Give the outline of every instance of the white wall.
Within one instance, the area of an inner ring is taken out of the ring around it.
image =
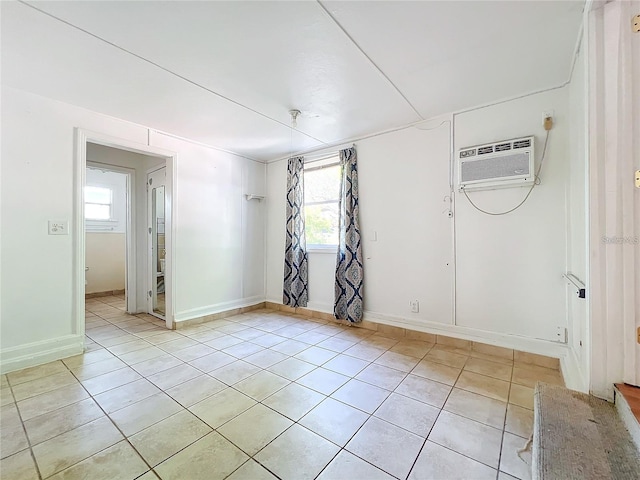
[[[47,220],[68,220],[73,231],[74,160],[74,128],[78,127],[145,145],[150,135],[152,145],[169,148],[177,152],[176,218],[175,261],[177,269],[175,292],[176,316],[182,318],[248,303],[258,297],[264,300],[264,263],[257,247],[263,240],[259,234],[247,239],[248,233],[259,231],[264,222],[263,205],[256,201],[247,202],[242,195],[243,189],[264,187],[264,166],[185,141],[150,133],[146,128],[73,106],[2,86],[2,153],[1,216],[2,221],[1,316],[1,355],[3,372],[81,352],[83,333],[76,331],[77,317],[85,312],[74,312],[73,285],[73,236],[47,236]],[[246,264],[246,258],[256,263]]]
[[[564,355],[567,348],[556,342],[559,327],[564,341],[564,329],[567,325],[567,293],[561,274],[567,270],[567,243],[568,139],[569,131],[568,88],[563,88],[455,115],[455,148],[530,135],[536,135],[537,158],[541,156],[544,137],[542,111],[555,110],[555,120],[542,173],[542,181],[522,208],[505,217],[490,217],[473,210],[464,198],[456,191],[453,221],[448,216],[451,128],[449,121],[432,130],[419,130],[414,127],[356,142],[358,150],[361,224],[365,262],[365,318],[383,323],[456,336],[557,356]],[[267,299],[281,303],[284,239],[284,212],[286,161],[278,161],[267,166],[268,204],[267,246]],[[332,312],[335,255],[309,253],[309,308]],[[506,210],[516,205],[527,192],[523,187],[470,194],[477,203],[490,210]],[[420,300],[420,313],[410,313],[409,300]],[[432,121],[421,128],[432,128],[440,122]],[[374,231],[378,241],[372,241]]]
[[[126,235],[122,233],[95,233],[87,232],[85,242],[85,254],[87,270],[85,275],[86,281],[85,294],[98,293],[125,289],[126,261]]]

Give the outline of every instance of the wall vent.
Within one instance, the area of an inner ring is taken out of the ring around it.
[[[458,173],[460,190],[476,190],[528,186],[532,185],[535,180],[534,169],[534,136],[515,139],[465,148],[458,150]]]

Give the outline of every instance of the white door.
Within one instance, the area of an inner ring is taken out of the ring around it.
[[[148,309],[149,313],[165,320],[166,309],[165,286],[165,259],[166,255],[165,228],[166,197],[165,192],[166,168],[163,167],[149,173],[147,178],[148,204],[148,267],[149,274]]]

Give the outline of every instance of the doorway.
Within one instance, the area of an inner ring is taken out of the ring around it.
[[[85,288],[85,267],[92,268],[86,259],[90,248],[85,237],[87,225],[85,209],[102,210],[105,217],[108,206],[100,206],[100,202],[89,202],[97,205],[85,206],[87,198],[101,200],[94,195],[87,195],[87,167],[123,174],[127,177],[126,216],[125,277],[126,313],[133,314],[148,313],[163,319],[167,328],[173,328],[172,270],[172,199],[176,154],[166,150],[83,130],[76,129],[76,160],[74,234],[74,314],[78,333],[85,334],[85,293],[90,291]],[[156,227],[155,259],[151,258],[150,253],[154,246],[149,244],[153,238],[148,232],[148,211],[153,205],[148,205],[147,188],[147,173],[162,169],[164,177],[161,193],[163,197],[162,205],[155,203],[156,214],[162,218],[161,235]],[[163,309],[154,311],[149,292],[154,290],[163,302]],[[152,270],[162,273],[162,284],[150,278],[149,271],[152,265],[157,267]],[[98,190],[90,193],[103,195],[102,200],[107,198],[107,192]],[[103,228],[109,229],[114,225],[103,221]],[[157,250],[159,239],[161,250]]]

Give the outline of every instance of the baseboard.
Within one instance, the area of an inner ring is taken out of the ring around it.
[[[560,357],[560,370],[563,376],[564,381],[567,388],[589,394],[589,381],[585,377],[580,366],[577,358],[573,349],[569,348],[568,347],[566,355]]]
[[[84,335],[68,335],[59,338],[26,344],[20,346],[7,348],[0,351],[0,371],[2,374],[46,363],[75,355],[81,354],[84,349]]]
[[[120,290],[112,290],[100,292],[86,293],[85,295],[85,299],[97,298],[102,297],[120,295],[124,295],[126,290],[122,289]]]
[[[266,299],[262,296],[254,296],[228,302],[224,302],[177,313],[174,317],[174,323],[175,329],[185,328],[185,326],[197,324],[231,315],[242,313],[264,307]]]

